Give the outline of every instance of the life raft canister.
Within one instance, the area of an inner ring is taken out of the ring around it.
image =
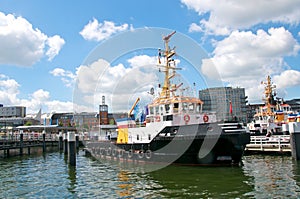
[[[209,121],[209,119],[208,115],[205,114],[203,117],[203,120],[205,123]]]
[[[184,120],[187,124],[190,120],[190,117],[187,113],[185,116],[184,114]]]

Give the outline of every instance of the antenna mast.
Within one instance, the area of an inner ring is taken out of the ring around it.
[[[267,78],[267,82],[262,82],[262,84],[266,85],[265,88],[265,103],[267,107],[267,114],[272,114],[271,109],[271,105],[273,98],[273,92],[276,87],[275,85],[272,85],[271,78],[269,75]]]
[[[163,39],[165,43],[165,49],[164,53],[165,59],[165,75],[164,84],[162,88],[162,91],[160,95],[160,98],[169,98],[170,96],[170,79],[175,76],[175,74],[169,75],[169,69],[175,69],[171,67],[170,64],[171,59],[170,58],[175,55],[175,51],[169,49],[169,41],[172,36],[177,32],[175,31],[170,34],[166,36],[163,37]],[[173,72],[175,72],[174,70]]]

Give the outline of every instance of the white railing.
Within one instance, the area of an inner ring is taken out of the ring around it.
[[[288,135],[275,135],[270,137],[262,136],[251,136],[251,140],[249,145],[248,143],[246,146],[246,150],[253,151],[269,151],[286,152],[291,151],[290,142],[290,136]]]
[[[43,135],[41,134],[23,134],[23,141],[42,141],[43,139]],[[15,141],[19,141],[20,139],[20,134],[12,134],[14,135],[10,135],[3,137],[1,137],[0,140]],[[46,134],[45,136],[45,140],[48,141],[58,141],[58,135],[54,134]]]

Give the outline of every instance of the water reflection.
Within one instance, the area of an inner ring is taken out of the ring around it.
[[[0,177],[1,181],[0,192],[0,198],[114,198],[300,198],[300,161],[295,161],[289,156],[266,156],[260,155],[244,156],[243,161],[244,165],[241,167],[198,167],[176,166],[172,165],[162,169],[149,173],[126,171],[122,165],[101,162],[89,157],[86,157],[80,152],[77,159],[77,166],[73,167],[68,165],[64,154],[56,153],[48,153],[44,156],[30,156],[16,157],[4,160],[0,160]]]
[[[293,160],[293,171],[292,169],[293,176],[294,180],[295,178],[296,184],[299,188],[300,186],[300,161],[297,161]]]
[[[292,160],[291,156],[269,156],[257,155],[255,156],[246,156],[244,162],[244,171],[245,175],[253,177],[253,181],[252,183],[254,187],[250,194],[258,198],[299,198],[299,181],[299,164]]]
[[[157,183],[161,185],[161,192],[164,197],[173,198],[178,198],[182,197],[187,198],[206,198],[210,197],[217,198],[223,197],[224,198],[231,197],[229,198],[243,196],[252,190],[252,186],[247,183],[249,181],[248,177],[243,174],[242,168],[236,167],[194,167],[172,166],[154,172],[149,174],[153,180]]]
[[[119,182],[117,186],[118,188],[119,186],[120,190],[116,190],[117,195],[123,198],[127,198],[127,197],[132,195],[132,188],[134,185],[130,182],[129,177],[129,173],[126,171],[120,171],[118,175],[118,178]]]
[[[68,173],[69,177],[68,175],[69,185],[68,189],[73,195],[76,191],[76,168],[77,167],[73,166],[68,165]]]

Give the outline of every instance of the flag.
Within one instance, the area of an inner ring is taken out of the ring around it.
[[[229,111],[231,115],[232,113],[232,102],[230,100],[230,104]]]

